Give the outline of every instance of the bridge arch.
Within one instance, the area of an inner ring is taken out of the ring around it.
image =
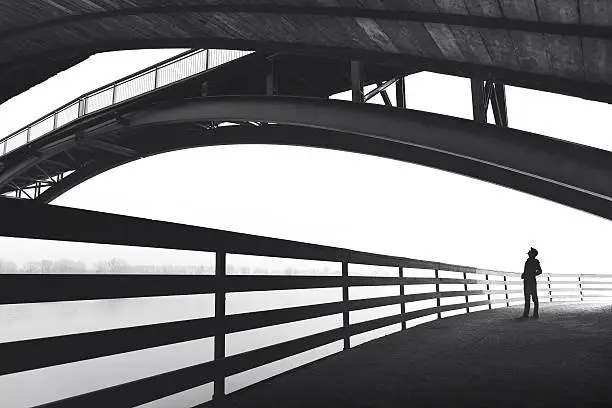
[[[478,124],[466,120],[409,110],[389,109],[381,106],[305,98],[280,97],[230,96],[187,99],[137,108],[101,125],[92,122],[86,130],[79,124],[81,138],[94,140],[111,134],[135,148],[138,155],[96,161],[77,170],[39,197],[40,201],[48,202],[78,184],[109,169],[145,156],[192,147],[231,144],[280,144],[334,149],[367,154],[415,163],[476,178],[544,198],[612,220],[612,153],[521,131]],[[73,147],[74,132],[63,135],[49,135],[55,149],[64,141],[66,148]],[[236,122],[239,126],[215,127],[218,122]],[[171,130],[173,137],[164,137]]]

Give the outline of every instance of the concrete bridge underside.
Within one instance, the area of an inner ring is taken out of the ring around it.
[[[378,339],[295,370],[229,395],[226,399],[202,406],[229,407],[238,408],[276,406],[289,407],[404,407],[495,407],[503,408],[526,407],[609,407],[612,400],[612,390],[609,386],[609,379],[612,374],[612,345],[608,340],[612,334],[612,306],[608,304],[549,304],[543,303],[539,320],[518,320],[523,308],[515,307],[485,311],[438,320]]]
[[[3,1],[0,17],[0,103],[97,52],[123,49],[180,47],[189,48],[233,48],[263,51],[298,51],[388,62],[442,73],[494,80],[498,82],[610,102],[612,93],[612,6],[608,0],[363,0],[359,1],[311,0],[225,0],[179,0],[130,2],[57,0],[32,3],[19,0]]]

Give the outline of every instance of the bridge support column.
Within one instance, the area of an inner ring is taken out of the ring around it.
[[[226,253],[222,252],[217,252],[215,270],[216,278],[215,301],[215,318],[217,330],[214,339],[214,357],[215,361],[222,361],[225,357],[225,300],[226,284],[225,280],[226,272]],[[222,364],[215,378],[214,383],[213,400],[218,400],[225,395],[225,376]]]
[[[342,262],[342,289],[343,315],[344,341],[343,349],[346,350],[350,349],[349,320],[349,305],[348,282],[348,262]]]
[[[275,56],[271,56],[267,58],[266,87],[266,96],[278,95],[278,81],[277,62]]]
[[[397,80],[396,85],[396,106],[399,108],[406,108],[405,84],[405,77],[402,76]]]
[[[351,60],[350,63],[351,88],[352,90],[352,102],[364,102],[363,81],[363,66],[361,61],[355,60]]]
[[[484,83],[483,80],[471,78],[471,93],[472,97],[473,117],[474,121],[481,123],[487,123],[487,115],[488,101],[486,100]]]
[[[404,316],[406,312],[405,307],[405,303],[403,299],[405,293],[403,281],[401,282],[400,283],[400,295],[402,298],[402,300],[400,304],[400,309],[402,316]],[[406,320],[403,319],[401,322],[401,328],[402,330],[406,330]],[[399,276],[400,278],[404,278],[403,267],[399,267]]]

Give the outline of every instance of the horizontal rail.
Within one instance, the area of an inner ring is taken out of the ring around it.
[[[36,274],[31,275],[15,274],[0,274],[0,304],[32,303],[105,299],[204,294],[214,293],[218,284],[214,275],[74,275]],[[333,288],[342,286],[346,283],[350,286],[430,285],[463,284],[522,286],[522,282],[510,282],[486,280],[450,278],[376,277],[366,277],[356,276],[345,278],[338,276],[250,276],[231,275],[223,278],[226,292],[243,292],[300,289]]]
[[[85,300],[164,296],[215,293],[215,277],[204,275],[102,275],[98,274],[86,275],[60,275],[42,274],[30,275],[0,274],[0,304],[47,302]]]
[[[0,199],[0,208],[3,218],[0,228],[0,236],[108,244],[215,252],[222,251],[226,253],[324,261],[350,262],[356,264],[363,264],[486,274],[493,275],[502,272],[387,255],[383,255],[320,245],[259,236],[180,224],[71,208],[40,204],[26,200]],[[506,272],[506,276],[521,275],[513,272]],[[80,228],[67,228],[68,224]]]

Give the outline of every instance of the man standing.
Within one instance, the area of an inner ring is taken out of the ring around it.
[[[539,318],[539,313],[538,309],[539,305],[537,290],[536,276],[541,274],[542,271],[539,260],[535,259],[539,252],[532,247],[528,253],[528,258],[525,263],[524,271],[521,277],[524,281],[524,290],[525,304],[522,318],[527,318],[530,310],[530,296],[533,300],[534,304],[534,309],[533,318]]]

